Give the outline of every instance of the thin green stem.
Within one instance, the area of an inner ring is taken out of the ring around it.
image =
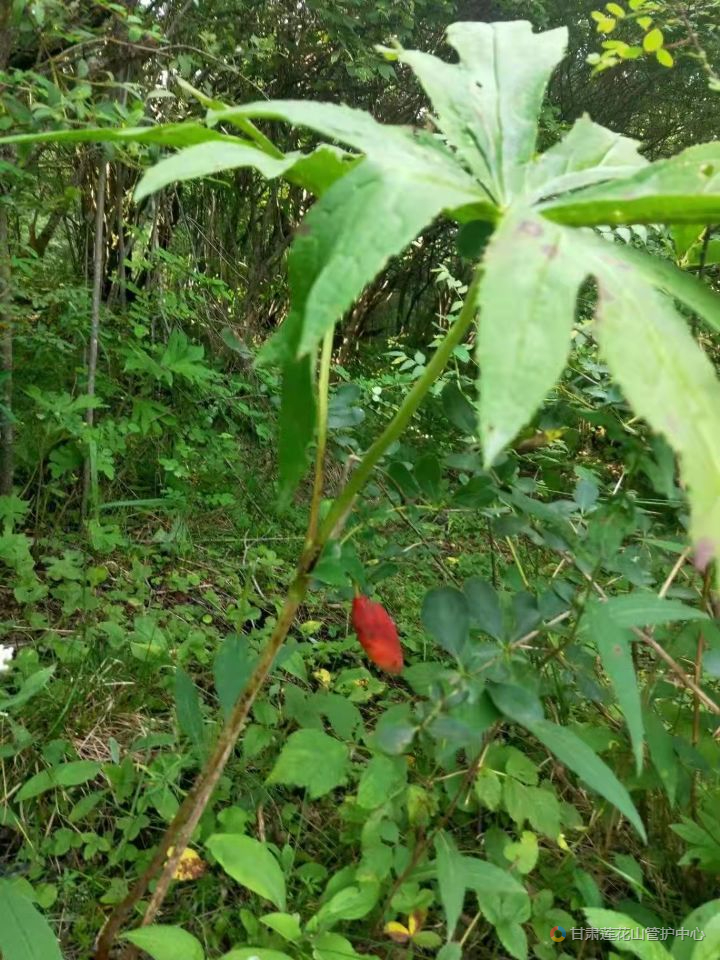
[[[431,386],[444,369],[455,347],[459,345],[475,318],[481,273],[478,268],[466,296],[462,310],[428,363],[422,376],[417,380],[390,422],[370,447],[330,509],[319,531],[318,544],[324,545],[350,510],[356,496],[389,446],[399,438]]]
[[[325,460],[327,442],[328,420],[329,384],[334,338],[334,326],[325,333],[322,347],[318,379],[317,408],[317,439],[314,481],[308,528],[308,542],[313,545],[317,538],[320,507],[323,493]]]

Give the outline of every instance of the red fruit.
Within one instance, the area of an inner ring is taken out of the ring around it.
[[[373,663],[388,673],[399,674],[404,666],[402,649],[399,641],[396,627],[391,617],[380,603],[373,602],[368,597],[360,595],[353,598],[352,611],[352,622],[360,643]]]

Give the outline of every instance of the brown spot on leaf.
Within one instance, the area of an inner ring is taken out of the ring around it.
[[[681,431],[682,426],[681,422],[675,414],[671,412],[669,412],[666,417],[666,425],[668,433],[676,437]]]
[[[625,262],[615,257],[604,256],[602,258],[605,263],[617,270],[627,272],[633,270],[632,266]]]
[[[597,287],[598,297],[598,311],[596,312],[595,319],[596,324],[599,324],[603,319],[600,313],[603,305],[611,302],[616,299],[615,297],[608,287],[602,282],[598,281]]]
[[[558,253],[559,246],[556,242],[555,244],[544,244],[541,248],[543,254],[549,259],[553,259]]]
[[[543,233],[543,227],[538,223],[534,221],[525,220],[520,223],[517,232],[523,234],[534,237],[541,236]]]
[[[693,560],[695,566],[700,572],[704,572],[708,565],[714,558],[716,554],[716,545],[713,539],[708,537],[704,537],[699,540],[696,545]]]

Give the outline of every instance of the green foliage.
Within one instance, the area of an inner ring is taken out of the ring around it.
[[[141,948],[155,960],[204,960],[205,955],[200,942],[186,931],[178,927],[158,925],[152,925],[126,933],[125,938],[135,945]]]
[[[280,910],[284,910],[286,903],[285,882],[282,870],[276,860],[263,844],[251,837],[237,834],[216,834],[207,839],[207,848],[231,877],[239,883],[273,903]]]
[[[380,451],[309,576],[309,591],[186,852],[192,875],[174,883],[159,924],[124,936],[157,960],[346,960],[391,952],[390,931],[400,931],[397,952],[449,960],[497,954],[546,960],[575,948],[548,941],[554,925],[645,927],[683,924],[706,931],[706,941],[674,943],[675,960],[716,956],[718,902],[702,903],[720,863],[715,729],[720,636],[713,621],[711,568],[720,535],[716,339],[720,325],[714,224],[720,219],[717,142],[688,147],[679,129],[657,154],[660,93],[644,101],[643,123],[627,123],[621,109],[643,99],[630,85],[596,107],[604,126],[558,100],[576,83],[590,40],[573,11],[537,6],[524,15],[575,26],[536,33],[526,21],[453,24],[450,59],[424,53],[455,14],[451,2],[240,5],[230,18],[225,4],[104,5],[102,24],[76,6],[45,0],[12,8],[10,68],[1,63],[0,125],[13,152],[0,156],[12,245],[12,294],[0,322],[13,335],[13,389],[1,399],[3,425],[13,420],[14,489],[0,497],[0,716],[5,795],[0,817],[10,874],[0,889],[0,948],[9,960],[58,956],[54,925],[68,956],[88,956],[101,923],[143,872],[274,631],[312,495],[302,480],[327,400],[326,496],[337,494]],[[635,69],[693,68],[668,8],[611,3],[593,19],[607,39],[601,64],[638,59]],[[399,678],[374,670],[352,636],[347,613],[355,586],[383,602],[397,624],[407,665]],[[98,366],[94,397],[85,389],[94,216],[100,165],[108,167]],[[316,349],[335,328],[330,397],[316,395]],[[700,119],[708,70],[697,61],[703,96],[681,101],[705,137],[717,131]],[[670,944],[616,941],[612,948],[659,959]],[[83,516],[82,477],[94,474],[93,509]],[[433,104],[421,105],[409,66]],[[561,76],[549,81],[569,41]]]
[[[10,881],[3,879],[0,884],[0,946],[8,960],[39,960],[43,958],[50,960],[61,960],[62,955],[56,938],[51,928],[29,899],[16,889]]]

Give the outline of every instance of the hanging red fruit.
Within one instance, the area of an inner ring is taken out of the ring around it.
[[[395,624],[383,606],[362,595],[358,595],[353,599],[352,610],[352,622],[360,643],[373,663],[387,672],[398,675],[404,667],[403,655]]]

